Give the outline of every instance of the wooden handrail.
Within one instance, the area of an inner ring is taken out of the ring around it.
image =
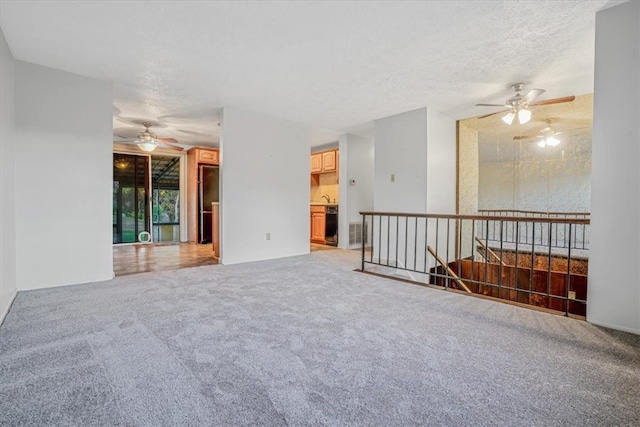
[[[495,221],[523,222],[552,223],[590,225],[590,219],[568,218],[529,217],[509,216],[470,215],[444,214],[415,213],[399,212],[365,211],[360,211],[360,215],[377,216],[414,217],[419,218],[466,220]]]
[[[446,269],[449,274],[453,277],[455,282],[467,292],[472,294],[472,292],[466,285],[451,269],[437,254],[433,249],[431,246],[427,246],[428,251],[431,253],[440,264],[440,265]]]
[[[526,213],[546,215],[559,215],[586,216],[590,216],[590,212],[556,212],[534,211],[523,210],[505,209],[478,209],[478,212],[503,212],[522,213]]]
[[[501,257],[500,257],[483,242],[482,242],[480,238],[476,236],[475,238],[477,242],[481,245],[484,250],[495,257],[503,266],[507,266],[507,264],[502,261]]]

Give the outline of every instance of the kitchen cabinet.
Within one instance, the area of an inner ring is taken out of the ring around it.
[[[325,206],[311,206],[310,213],[310,239],[312,243],[326,244],[325,234],[326,222]]]
[[[331,151],[325,152],[322,153],[322,168],[323,172],[331,172],[336,171],[337,166],[336,157],[337,159],[336,153],[336,149]]]
[[[317,153],[311,154],[310,164],[311,174],[325,173],[337,171],[337,150],[330,150]]]
[[[323,161],[322,153],[311,154],[310,166],[312,174],[317,173],[321,173],[322,171],[322,159]]]
[[[198,148],[194,148],[193,150],[198,163],[205,164],[215,165],[219,165],[219,152],[218,150]],[[188,151],[191,152],[191,150]]]

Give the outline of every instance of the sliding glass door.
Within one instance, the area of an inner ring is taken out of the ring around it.
[[[149,157],[126,154],[120,154],[114,153],[113,158],[114,162],[113,187],[113,243],[132,243],[151,240],[150,229],[150,218],[147,188],[149,187]]]
[[[152,208],[153,236],[153,242],[180,242],[180,157],[153,155],[151,159]]]

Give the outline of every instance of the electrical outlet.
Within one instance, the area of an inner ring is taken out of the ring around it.
[[[568,294],[568,299],[571,300],[575,300],[576,298],[576,292],[574,291],[569,291]]]
[[[271,240],[271,233],[266,233],[266,240]]]

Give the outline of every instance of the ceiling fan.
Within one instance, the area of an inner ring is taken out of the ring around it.
[[[168,148],[179,151],[184,151],[182,147],[175,145],[178,141],[173,138],[158,138],[157,135],[149,131],[149,128],[153,125],[149,122],[143,122],[142,124],[145,128],[145,130],[137,134],[137,138],[125,138],[120,135],[115,134],[124,140],[117,142],[119,142],[136,144],[142,151],[151,152],[158,147]],[[125,133],[121,131],[120,133]]]
[[[477,106],[506,107],[509,109],[478,117],[480,119],[492,116],[496,114],[500,114],[506,111],[508,113],[501,119],[510,126],[517,117],[518,123],[523,124],[527,123],[531,118],[531,111],[529,107],[562,103],[567,102],[572,102],[576,96],[571,96],[533,102],[540,95],[546,91],[542,89],[532,89],[525,95],[521,94],[525,83],[516,83],[511,86],[516,93],[503,104],[487,104],[483,103],[475,104]]]
[[[552,125],[553,119],[546,119],[545,121],[547,125],[545,128],[541,129],[538,135],[530,135],[514,136],[513,139],[516,140],[534,140],[540,138],[537,145],[543,148],[547,146],[555,147],[561,142],[556,136],[560,134]]]

